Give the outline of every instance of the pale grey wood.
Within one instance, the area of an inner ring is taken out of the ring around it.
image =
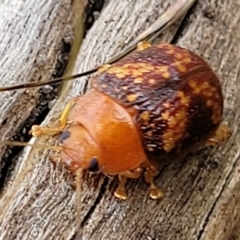
[[[0,2],[0,30],[1,34],[0,41],[0,82],[1,86],[33,81],[38,81],[40,76],[42,80],[50,79],[56,67],[58,60],[61,60],[63,42],[71,44],[73,38],[74,16],[74,10],[72,1],[66,0],[54,1],[11,0]],[[47,225],[48,219],[52,222],[55,218],[51,218],[50,209],[47,202],[47,194],[42,198],[44,191],[49,191],[44,187],[44,183],[54,190],[55,186],[50,184],[51,180],[55,176],[50,174],[50,168],[41,164],[42,170],[38,169],[32,172],[28,171],[33,165],[30,158],[26,158],[25,165],[21,165],[21,161],[22,157],[18,157],[19,165],[12,179],[15,179],[6,190],[1,193],[0,212],[0,239],[34,239],[38,236],[40,240],[44,236],[54,233],[53,227]],[[0,93],[0,140],[0,159],[5,149],[3,140],[7,139],[18,131],[19,127],[23,125],[39,101],[46,101],[46,99],[41,99],[39,89],[22,90]],[[24,185],[24,180],[17,177],[19,173],[25,176],[26,171],[33,177],[25,180],[31,185],[31,189]],[[60,193],[54,198],[51,191],[52,201],[56,204],[61,198]],[[60,218],[62,222],[66,210]],[[71,226],[67,231],[72,231]],[[77,35],[81,36],[81,30]],[[40,207],[36,212],[36,206]],[[64,223],[60,228],[64,229]],[[68,202],[72,199],[70,195]],[[45,180],[43,175],[47,175]],[[62,237],[59,230],[60,239]]]
[[[142,180],[130,181],[128,185],[129,200],[121,203],[113,197],[113,192],[117,184],[116,180],[99,175],[92,175],[86,174],[82,183],[83,188],[78,205],[81,211],[81,217],[85,222],[82,232],[82,239],[178,239],[230,239],[234,234],[239,218],[239,119],[239,83],[238,79],[240,46],[238,30],[240,26],[239,14],[240,6],[240,0],[224,1],[205,0],[198,3],[181,31],[177,44],[184,46],[196,52],[205,58],[219,75],[222,82],[225,98],[225,108],[224,117],[230,125],[233,131],[233,135],[226,144],[216,149],[207,149],[199,151],[182,162],[176,163],[166,168],[156,180],[157,184],[164,190],[166,195],[163,201],[156,202],[149,199],[147,187]],[[20,170],[12,184],[6,191],[1,202],[1,213],[0,238],[19,239],[68,239],[71,235],[75,225],[75,201],[76,193],[71,189],[72,177],[61,165],[55,167],[49,160],[49,156],[45,150],[33,149],[27,149]],[[81,72],[104,62],[114,55],[126,45],[139,33],[152,23],[167,6],[174,1],[164,1],[150,0],[140,1],[136,4],[132,1],[123,0],[119,2],[113,0],[108,3],[84,41],[78,57],[74,72]],[[43,124],[54,124],[68,99],[83,92],[83,87],[88,78],[83,78],[72,83],[68,83],[49,115]],[[176,26],[170,29],[162,41],[170,41],[176,30]],[[37,139],[38,143],[55,143],[54,139]]]
[[[67,42],[71,42],[72,28],[72,22],[73,16],[71,12],[71,6],[70,1],[66,0],[58,1],[58,4],[54,1],[41,1],[37,3],[35,1],[11,0],[6,1],[1,1],[0,6],[0,30],[1,34],[0,41],[0,82],[1,86],[9,85],[32,81],[38,81],[40,77],[45,80],[50,78],[54,71],[57,60],[60,60],[61,49],[63,41]],[[39,89],[30,89],[28,90],[23,90],[7,92],[1,92],[0,97],[0,110],[1,114],[0,119],[0,150],[1,157],[4,149],[3,140],[13,135],[21,125],[29,116],[40,96]]]

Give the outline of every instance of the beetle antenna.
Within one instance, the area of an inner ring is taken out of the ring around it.
[[[167,28],[174,23],[179,19],[185,15],[195,2],[197,0],[180,0],[172,6],[165,12],[146,30],[136,38],[134,42],[130,46],[125,49],[119,54],[103,65],[110,64],[114,63],[127,55],[133,51],[137,48],[137,44],[141,41],[148,40],[153,40],[161,33]],[[37,87],[50,84],[59,83],[65,81],[71,81],[78,78],[91,74],[97,71],[102,65],[101,65],[89,70],[81,73],[69,76],[61,77],[50,80],[39,82],[34,82],[21,84],[17,85],[1,87],[0,92],[20,89]]]
[[[28,146],[36,148],[42,148],[54,150],[61,150],[62,148],[61,146],[57,146],[42,144],[31,144],[26,142],[10,141],[7,140],[3,142],[6,143],[4,144],[11,146],[20,146],[18,147],[22,146],[23,148],[23,146],[27,147]]]
[[[2,87],[0,87],[0,92],[14,90],[16,90],[24,88],[29,88],[38,87],[51,84],[58,83],[65,81],[68,81],[73,80],[80,77],[88,75],[97,71],[98,69],[99,68],[95,68],[90,70],[89,70],[85,72],[69,76],[61,77],[50,80],[43,81],[41,82],[37,82],[25,83],[17,85]]]

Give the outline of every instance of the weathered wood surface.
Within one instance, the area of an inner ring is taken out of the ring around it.
[[[215,240],[238,239],[240,186],[239,109],[240,103],[239,92],[240,32],[240,0],[225,1],[203,0],[198,2],[179,29],[178,24],[171,28],[160,41],[170,41],[193,50],[205,58],[219,75],[222,81],[225,98],[225,107],[224,116],[234,133],[227,143],[216,149],[206,149],[199,151],[182,162],[176,163],[164,169],[155,182],[164,190],[166,195],[163,201],[156,202],[149,199],[147,187],[142,180],[130,181],[128,185],[129,200],[121,203],[113,197],[113,192],[117,184],[116,179],[110,179],[101,175],[95,176],[86,174],[82,183],[83,189],[79,203],[83,222],[82,239],[182,239]],[[0,239],[69,239],[74,231],[75,223],[75,192],[71,189],[72,177],[61,165],[54,166],[49,160],[47,150],[27,149],[19,158],[22,162],[14,180],[2,195],[0,209]],[[121,2],[109,0],[99,18],[87,35],[77,59],[77,63],[73,72],[81,72],[107,60],[113,56],[156,19],[173,1],[160,1],[156,0],[132,1],[123,0]],[[7,23],[0,22],[0,27],[5,29],[5,34],[18,44],[17,53],[19,59],[13,54],[14,44],[6,40],[0,42],[0,50],[10,59],[1,63],[1,84],[25,81],[29,81],[35,67],[39,69],[34,60],[40,59],[38,51],[43,51],[50,56],[40,67],[40,71],[46,78],[50,78],[57,56],[53,49],[59,45],[67,26],[71,26],[72,12],[69,1],[60,0],[53,10],[46,8],[52,15],[62,14],[62,29],[53,29],[54,17],[32,25],[41,29],[43,38],[37,37],[37,32],[22,32],[21,37],[27,41],[31,37],[36,41],[21,47],[19,36],[8,35]],[[16,131],[17,127],[25,122],[26,103],[31,103],[18,93],[1,93],[1,106],[11,106],[8,111],[1,110],[1,120],[7,113],[16,120],[9,119],[0,131]],[[72,96],[82,93],[88,77],[66,85],[61,95],[43,124],[51,124],[57,119],[67,100]],[[54,139],[38,139],[38,143],[53,143]],[[31,89],[33,103],[37,94]],[[44,8],[30,0],[35,8]],[[23,9],[32,9],[27,5],[18,5]],[[30,63],[22,59],[34,58]],[[38,15],[46,12],[37,9]],[[53,31],[54,42],[49,31]],[[24,51],[30,45],[32,50]],[[9,61],[14,64],[11,70]],[[36,22],[45,17],[38,17]],[[40,0],[42,6],[46,2]],[[55,1],[47,1],[50,5]],[[56,24],[60,23],[56,16]],[[19,107],[25,103],[24,109]],[[13,108],[17,111],[11,114]]]

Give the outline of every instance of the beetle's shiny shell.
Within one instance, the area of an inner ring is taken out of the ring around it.
[[[161,161],[165,158],[172,158],[173,154],[177,156],[182,153],[186,153],[190,150],[206,140],[216,129],[220,123],[223,109],[223,100],[220,83],[217,77],[205,61],[195,54],[187,50],[180,47],[168,44],[160,44],[139,52],[138,51],[118,62],[94,79],[92,86],[101,92],[110,96],[122,106],[126,108],[133,107],[137,110],[134,120],[141,136],[143,145],[146,153],[150,160]]]

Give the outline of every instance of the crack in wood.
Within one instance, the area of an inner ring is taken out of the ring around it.
[[[98,195],[95,200],[91,205],[91,206],[85,214],[83,219],[79,225],[76,229],[76,233],[74,235],[71,239],[72,240],[80,240],[82,237],[83,233],[83,229],[87,222],[91,217],[93,213],[98,206],[102,198],[106,191],[106,189],[108,182],[108,177],[105,177],[103,183],[99,192]],[[78,219],[77,220],[78,222]]]

